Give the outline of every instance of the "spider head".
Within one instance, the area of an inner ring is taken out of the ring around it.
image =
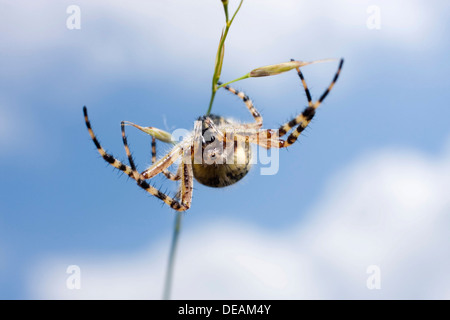
[[[202,122],[201,147],[199,151],[200,151],[201,155],[201,160],[202,164],[209,165],[217,165],[222,164],[227,162],[227,156],[226,143],[217,135],[222,133],[220,131],[225,125],[230,123],[222,117],[214,115],[208,116],[202,116],[197,119]]]

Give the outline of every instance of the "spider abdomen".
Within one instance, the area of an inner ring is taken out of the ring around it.
[[[218,137],[217,134],[208,128],[204,121],[206,117],[199,118],[203,123],[202,137],[203,139],[200,157],[193,157],[193,173],[196,180],[200,183],[207,186],[217,188],[229,186],[239,181],[249,172],[251,165],[252,152],[249,143],[245,141],[235,139],[233,132],[228,132],[224,128],[229,127],[234,123],[220,116],[210,115],[208,117],[214,124],[224,137]]]
[[[246,164],[193,164],[193,171],[195,179],[200,183],[207,186],[216,188],[225,187],[233,184],[241,180],[249,171],[251,167],[250,161]]]

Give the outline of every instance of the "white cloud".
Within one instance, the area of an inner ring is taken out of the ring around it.
[[[71,49],[81,57],[89,60],[89,69],[96,68],[104,72],[130,74],[130,67],[136,73],[144,66],[153,63],[163,68],[168,67],[175,69],[192,65],[204,68],[212,68],[204,63],[214,57],[220,31],[223,25],[223,15],[220,1],[207,0],[192,2],[171,0],[159,1],[76,1],[81,10],[81,30],[66,30],[67,12],[64,3],[58,3],[48,0],[37,3],[5,4],[0,24],[7,31],[0,47],[6,52],[34,55],[38,52],[47,52],[63,47]],[[364,43],[369,45],[377,38],[374,32],[367,29],[366,24],[369,15],[366,10],[373,2],[358,0],[315,2],[298,1],[246,0],[229,36],[231,44],[226,48],[232,62],[226,68],[237,69],[255,67],[264,64],[280,62],[272,59],[286,59],[286,54],[303,59],[317,59],[327,57],[331,54],[356,51]],[[379,34],[384,44],[408,52],[414,48],[421,48],[431,41],[436,44],[444,31],[441,27],[444,18],[440,16],[437,7],[433,8],[420,1],[386,1],[377,1],[381,14],[381,29]],[[158,64],[161,59],[173,61],[170,65]],[[232,1],[231,12],[236,5]]]
[[[82,96],[100,97],[106,95],[116,81],[159,82],[173,88],[180,86],[186,91],[195,87],[195,95],[208,89],[215,55],[224,19],[220,0],[186,1],[171,0],[161,1],[145,1],[131,0],[126,2],[105,0],[94,1],[82,0],[76,2],[81,11],[81,30],[68,30],[66,26],[66,8],[74,3],[43,0],[38,2],[18,1],[12,3],[0,0],[3,6],[0,15],[0,29],[8,31],[3,34],[0,48],[5,58],[3,73],[8,85],[18,83],[37,88],[45,82],[45,90],[51,88],[60,95],[72,95],[75,89]],[[410,56],[424,50],[434,50],[443,44],[446,16],[439,13],[439,6],[429,6],[421,1],[377,1],[381,11],[381,30],[375,31],[366,28],[367,8],[374,2],[356,0],[319,2],[290,0],[283,1],[261,0],[246,0],[229,34],[226,51],[222,80],[231,80],[259,66],[281,62],[291,58],[306,60],[346,57],[347,61],[345,68],[346,85],[340,88],[341,94],[350,95],[351,89],[373,76],[368,71],[376,59],[402,55]],[[278,92],[282,95],[292,91],[282,76],[245,82],[245,89],[252,95],[254,85],[262,92],[257,97],[262,100],[272,98],[264,92]],[[336,67],[328,63],[324,70],[319,64],[313,68],[316,79],[327,79],[319,87],[327,85]],[[5,89],[4,95],[18,95],[18,86],[13,90]],[[315,96],[313,79],[308,80]],[[289,104],[280,102],[280,107],[291,108]],[[230,12],[236,5],[237,1],[232,1]],[[392,71],[388,64],[384,73]]]
[[[416,152],[392,149],[372,153],[362,157],[333,179],[315,207],[301,222],[287,229],[278,231],[260,229],[234,221],[218,221],[183,232],[178,253],[173,292],[173,299],[307,299],[314,298],[401,299],[405,298],[424,299],[450,299],[450,255],[449,229],[450,225],[450,199],[447,194],[450,187],[450,152],[446,151],[438,157],[433,158]],[[160,299],[162,292],[168,245],[164,240],[141,252],[122,256],[70,257],[56,257],[43,260],[30,276],[30,291],[35,298],[53,299],[92,298],[143,298]],[[70,263],[80,265],[82,272],[82,290],[68,290],[65,286],[65,270]],[[372,264],[381,268],[381,290],[370,290],[366,287],[367,269]]]

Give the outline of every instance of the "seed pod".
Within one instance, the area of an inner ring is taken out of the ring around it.
[[[324,59],[322,60],[318,60],[310,62],[297,61],[293,61],[272,65],[257,68],[253,70],[249,73],[249,77],[260,77],[276,75],[298,68],[314,63],[325,62],[335,60],[333,59]]]
[[[152,136],[161,141],[168,143],[172,143],[172,136],[170,133],[160,129],[152,127],[142,127],[133,123],[127,121],[125,125],[130,125]]]

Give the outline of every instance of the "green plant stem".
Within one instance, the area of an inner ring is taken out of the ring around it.
[[[163,297],[164,300],[169,300],[171,291],[173,275],[173,271],[175,262],[175,258],[178,242],[179,236],[181,229],[181,224],[182,220],[183,212],[176,212],[175,222],[174,227],[171,246],[169,256],[168,264],[166,273],[164,290]]]
[[[215,95],[217,91],[217,89],[213,88],[211,96],[209,105],[208,109],[206,113],[206,116],[209,116],[211,112],[212,108],[213,100],[214,102]]]
[[[228,22],[229,18],[228,11],[228,2],[227,0],[224,4],[224,9],[226,21]]]
[[[250,74],[247,74],[241,77],[230,81],[222,84],[217,87],[218,89],[228,85],[235,82],[246,79],[250,77]]]
[[[224,6],[226,18],[226,24],[225,29],[220,40],[218,50],[216,56],[216,63],[213,76],[212,83],[212,91],[209,106],[207,110],[206,115],[210,115],[212,107],[216,92],[218,89],[217,83],[220,77],[221,70],[223,62],[223,56],[221,60],[221,57],[225,41],[232,23],[238,12],[242,6],[243,0],[241,0],[238,7],[230,20],[228,20],[228,5]]]
[[[226,21],[226,26],[224,31],[220,40],[219,46],[216,57],[216,63],[214,71],[211,97],[208,109],[206,115],[209,115],[211,111],[216,92],[218,89],[217,83],[220,77],[223,60],[223,51],[225,40],[231,25],[243,2],[243,0],[241,0],[239,5],[232,17],[229,21],[228,6],[228,1],[224,1],[224,9]],[[171,246],[170,248],[168,264],[166,272],[165,282],[163,296],[163,300],[169,300],[170,298],[173,277],[173,273],[175,262],[175,258],[181,228],[183,212],[177,212],[176,214],[174,227]],[[176,144],[173,141],[172,144]],[[232,82],[239,80],[238,79]]]
[[[220,60],[221,53],[223,49],[224,43],[231,25],[232,24],[227,21],[226,27],[222,37],[221,38],[218,49],[216,57],[216,64],[212,81],[212,90],[211,97],[208,109],[206,113],[206,116],[210,114],[217,89],[217,81],[219,80],[222,63],[221,65]]]

